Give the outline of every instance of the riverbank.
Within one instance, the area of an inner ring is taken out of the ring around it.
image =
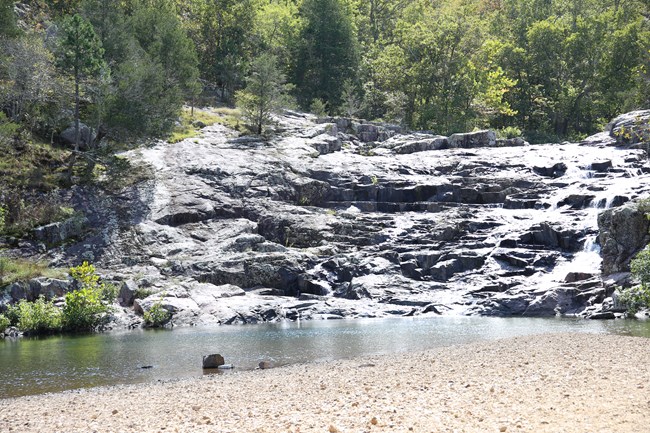
[[[362,432],[380,431],[403,432],[622,432],[629,433],[647,431],[650,396],[647,389],[650,385],[650,339],[594,334],[557,334],[514,338],[490,342],[462,345],[425,352],[292,366],[268,370],[244,372],[157,384],[118,386],[4,400],[0,400],[4,409],[0,415],[0,431],[7,432],[298,432]]]

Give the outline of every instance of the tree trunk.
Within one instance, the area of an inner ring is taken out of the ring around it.
[[[80,109],[79,80],[79,74],[75,72],[75,141],[74,146],[75,153],[79,151],[80,131]]]
[[[68,163],[67,172],[67,180],[70,182],[73,176],[74,166],[76,162],[77,154],[79,150],[80,132],[80,122],[79,118],[80,116],[79,111],[80,113],[79,104],[80,106],[79,85],[79,74],[75,67],[75,135],[74,150],[71,155]]]

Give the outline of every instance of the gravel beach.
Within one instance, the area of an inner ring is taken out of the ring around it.
[[[609,335],[575,334],[559,334],[517,338],[451,347],[425,352],[393,355],[216,375],[164,383],[117,386],[0,400],[0,432],[274,432],[564,432],[626,432],[650,432],[650,339]]]

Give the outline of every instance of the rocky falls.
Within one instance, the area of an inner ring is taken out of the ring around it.
[[[72,198],[85,215],[81,238],[41,253],[58,265],[86,259],[95,263],[105,277],[119,282],[122,310],[116,314],[116,326],[137,326],[142,313],[157,301],[173,313],[175,324],[242,323],[282,320],[424,314],[524,316],[578,315],[588,317],[613,317],[613,289],[629,280],[629,259],[648,242],[648,222],[635,203],[650,194],[650,167],[645,150],[621,140],[620,128],[638,118],[639,112],[619,117],[604,132],[579,143],[530,145],[521,139],[497,140],[494,132],[482,131],[445,137],[428,133],[404,133],[397,128],[339,118],[320,119],[290,111],[280,118],[274,138],[243,137],[221,125],[206,126],[200,137],[173,144],[163,142],[123,154],[133,165],[150,167],[151,178],[114,196],[98,196],[80,187]],[[57,282],[39,281],[10,288],[14,297],[57,292]]]

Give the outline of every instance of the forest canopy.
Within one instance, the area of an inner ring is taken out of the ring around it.
[[[624,111],[650,106],[650,0],[120,0],[63,0],[19,2],[0,0],[0,123],[10,121],[45,137],[56,135],[78,120],[90,126],[97,134],[119,140],[166,135],[172,129],[183,104],[203,98],[212,103],[234,103],[236,94],[254,81],[249,76],[262,67],[258,59],[269,59],[277,75],[285,78],[295,100],[306,111],[315,101],[331,115],[342,114],[397,123],[412,128],[446,134],[478,128],[519,127],[531,141],[581,137],[601,129],[608,120]],[[70,38],[70,22],[83,29],[88,41]],[[73,57],[86,48],[89,58]]]

